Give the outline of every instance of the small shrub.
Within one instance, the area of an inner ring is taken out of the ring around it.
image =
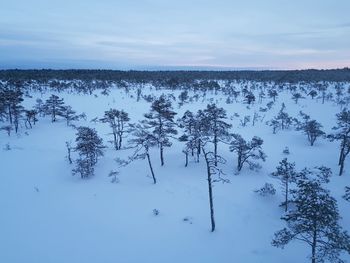
[[[253,191],[255,192],[262,196],[264,196],[275,195],[276,191],[276,190],[273,185],[269,183],[265,183],[265,185],[261,188],[257,190]]]

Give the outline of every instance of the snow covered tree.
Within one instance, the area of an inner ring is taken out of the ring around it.
[[[317,138],[322,136],[326,133],[321,130],[321,129],[323,126],[315,120],[309,120],[302,125],[302,129],[307,136],[311,146],[313,146]]]
[[[64,106],[62,107],[61,116],[64,117],[66,119],[66,123],[68,127],[70,125],[72,121],[76,121],[79,120],[79,116],[75,113],[77,112],[73,110],[71,106]]]
[[[273,133],[275,134],[278,129],[284,130],[290,128],[288,127],[292,124],[293,120],[285,110],[287,108],[283,102],[280,110],[276,116],[270,121],[268,123],[273,129]]]
[[[103,148],[104,148],[102,139],[98,135],[95,129],[87,127],[77,127],[76,141],[76,145],[74,149],[79,154],[79,158],[76,161],[76,167],[73,171],[73,174],[79,173],[81,176],[81,178],[86,178],[92,176],[94,173],[94,168],[100,156],[103,156]]]
[[[255,126],[255,124],[261,117],[255,110],[254,113],[252,117],[252,126]]]
[[[210,151],[206,151],[205,147],[206,146],[202,145],[202,149],[204,158],[205,160],[207,171],[208,192],[209,196],[210,217],[211,219],[211,232],[214,232],[216,227],[215,222],[214,212],[213,193],[213,183],[219,181],[228,182],[228,180],[221,178],[222,173],[221,169],[217,167],[218,163],[222,164],[226,163],[225,159],[219,156],[215,156],[215,154],[214,153]],[[217,179],[212,178],[217,175]]]
[[[350,202],[350,187],[345,187],[345,193],[343,197],[344,199]]]
[[[23,100],[22,98],[22,94],[23,93],[18,90],[16,90],[5,88],[6,89],[2,90],[0,94],[1,102],[2,113],[6,116],[6,118],[10,123],[12,126],[13,122],[13,108],[20,104]]]
[[[102,122],[107,123],[109,124],[112,129],[113,138],[114,142],[114,146],[116,150],[120,150],[122,146],[122,141],[124,137],[124,133],[126,132],[126,126],[130,119],[128,116],[128,113],[127,113],[122,110],[111,109],[107,111],[106,110],[104,116],[101,120]]]
[[[1,91],[0,89],[0,121],[4,121],[4,120],[6,117],[6,101],[4,97],[4,91]]]
[[[277,129],[280,127],[280,122],[278,120],[274,119],[272,119],[272,120],[268,122],[268,125],[272,127],[273,131],[273,134],[276,134]]]
[[[183,129],[183,133],[180,137],[179,140],[186,143],[184,151],[186,158],[186,164],[187,162],[188,155],[190,152],[193,157],[196,151],[196,158],[197,162],[199,162],[201,151],[201,142],[204,135],[208,136],[209,130],[204,112],[201,110],[199,110],[196,115],[189,111],[186,111],[183,116],[183,117],[178,120],[179,127]]]
[[[266,157],[265,153],[261,150],[263,142],[263,141],[260,137],[254,136],[251,141],[248,141],[244,140],[242,136],[238,134],[232,134],[233,139],[230,144],[230,151],[232,152],[236,152],[237,154],[237,170],[240,171],[245,163],[249,164],[250,168],[253,169],[258,167],[258,164],[252,161],[253,160],[257,160],[261,159],[261,160],[265,161]]]
[[[286,211],[287,213],[288,209],[289,198],[288,198],[290,190],[290,184],[295,182],[297,174],[295,170],[295,163],[292,163],[288,162],[287,158],[284,158],[283,160],[279,162],[279,166],[276,167],[276,171],[271,174],[272,176],[277,178],[281,181],[284,198],[284,202],[282,204],[285,208],[285,213]]]
[[[196,144],[195,133],[196,121],[195,116],[192,112],[187,110],[181,118],[177,120],[178,126],[183,130],[183,134],[179,137],[179,141],[181,142],[185,142],[185,147],[183,151],[185,155],[185,167],[187,167],[188,163],[188,156],[191,152],[192,157],[194,155],[194,151],[196,148]]]
[[[264,196],[275,195],[276,191],[276,190],[273,185],[274,184],[269,183],[265,183],[264,186],[259,189],[255,190],[254,191],[254,192],[260,194],[258,195]]]
[[[299,100],[300,99],[305,98],[299,93],[297,92],[293,94],[292,97],[292,98],[295,102],[295,104],[297,104]]]
[[[218,154],[218,143],[221,141],[227,141],[229,137],[229,128],[233,125],[231,125],[224,121],[227,119],[226,111],[222,108],[218,108],[215,104],[209,104],[205,110],[203,111],[207,129],[207,134],[210,138],[211,142],[213,143],[214,149],[214,158],[219,155]],[[217,165],[217,163],[215,160],[215,165]]]
[[[153,134],[143,127],[143,125],[138,124],[136,125],[131,125],[132,134],[134,138],[130,140],[130,142],[132,146],[131,147],[136,149],[132,156],[129,159],[128,163],[137,159],[143,159],[147,158],[148,163],[151,173],[154,185],[157,182],[154,171],[153,169],[149,150],[153,147],[157,145],[157,139]]]
[[[329,183],[332,172],[330,168],[323,166],[317,166],[311,169],[309,168],[305,168],[298,173],[297,175],[297,179],[306,180],[316,180],[321,183]]]
[[[188,100],[189,99],[188,92],[189,91],[186,90],[182,91],[178,97],[179,101],[180,101],[179,104],[180,107],[184,105],[184,102],[185,104]]]
[[[263,90],[261,90],[258,95],[259,101],[259,103],[262,103],[262,101],[265,97],[266,94],[265,94]]]
[[[35,126],[36,121],[38,121],[38,119],[36,117],[37,113],[36,110],[25,110],[25,115],[26,117],[25,124],[28,129],[28,125],[30,129],[31,127],[32,129],[32,122]]]
[[[256,99],[253,93],[252,92],[248,92],[248,93],[245,97],[245,101],[244,99],[245,103],[248,103],[246,104],[250,105],[254,102],[255,102]]]
[[[292,119],[286,111],[285,112],[286,107],[284,103],[283,102],[280,110],[277,116],[276,115],[276,120],[280,122],[280,127],[282,130],[287,129],[288,129],[291,123],[292,123]]]
[[[323,188],[318,180],[298,180],[297,184],[298,188],[293,192],[293,201],[296,207],[281,218],[286,221],[287,227],[275,233],[272,243],[273,246],[284,248],[284,246],[294,240],[302,241],[309,245],[311,249],[311,263],[323,262],[326,260],[333,262],[342,262],[339,257],[342,250],[350,253],[350,238],[347,232],[343,231],[339,223],[340,218],[337,206],[336,200],[330,196],[329,191]]]
[[[240,125],[243,127],[247,127],[245,126],[249,123],[251,119],[249,115],[247,115],[243,117],[244,118],[240,120]]]
[[[34,107],[35,110],[39,116],[43,117],[45,114],[45,110],[44,103],[41,99],[37,98],[39,99],[36,99],[36,103]]]
[[[13,88],[6,88],[1,91],[0,95],[1,99],[0,100],[1,105],[0,107],[2,112],[0,114],[2,118],[6,118],[10,123],[10,125],[13,125],[16,133],[18,132],[20,119],[22,118],[22,113],[24,112],[24,108],[21,104],[23,101],[23,94],[19,89]]]
[[[325,135],[325,132],[322,131],[322,127],[323,127],[320,123],[315,120],[311,120],[309,115],[306,114],[302,112],[300,112],[301,117],[302,115],[303,121],[304,122],[300,122],[297,128],[297,130],[300,130],[304,132],[304,134],[306,134],[311,146],[313,146],[317,138]]]
[[[326,97],[327,86],[325,85],[319,85],[318,89],[320,93],[321,91],[322,103],[323,104],[324,104]]]
[[[150,112],[144,115],[146,119],[142,122],[145,128],[152,131],[152,133],[156,139],[160,150],[160,157],[161,165],[164,166],[164,158],[163,154],[164,150],[164,147],[170,147],[172,144],[170,140],[171,136],[177,134],[177,130],[175,128],[174,117],[176,114],[172,109],[171,102],[163,95],[162,95],[152,103]]]
[[[63,111],[64,107],[63,108],[64,102],[63,98],[60,98],[56,95],[51,95],[49,99],[47,99],[44,105],[44,108],[45,114],[51,115],[52,122],[55,122],[57,118],[57,116],[62,116]]]
[[[13,124],[15,129],[16,134],[17,133],[19,128],[19,122],[22,117],[22,113],[24,112],[24,109],[22,105],[20,103],[24,100],[22,99],[18,100],[20,101],[13,102],[12,106],[11,107],[12,116],[13,120]]]
[[[7,135],[10,136],[11,134],[11,132],[13,129],[11,125],[6,125],[1,127],[0,126],[0,130],[2,130],[6,131]]]
[[[339,175],[341,176],[343,173],[345,160],[350,151],[350,111],[346,109],[343,110],[343,111],[337,114],[336,113],[337,119],[337,126],[333,127],[334,133],[327,136],[331,141],[335,140],[340,141],[340,154],[338,164],[340,166]]]
[[[276,99],[276,98],[278,95],[277,91],[275,89],[272,89],[268,90],[268,96],[273,99],[274,103]]]
[[[316,90],[312,90],[308,93],[309,97],[310,95],[313,100],[318,94]]]

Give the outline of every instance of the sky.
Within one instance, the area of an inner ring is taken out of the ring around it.
[[[0,68],[92,68],[115,69],[274,69],[341,68],[350,66],[350,0],[187,0],[10,0],[0,0]]]

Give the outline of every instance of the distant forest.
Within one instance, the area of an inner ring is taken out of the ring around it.
[[[294,83],[303,81],[308,82],[328,81],[333,82],[346,82],[350,81],[350,68],[344,68],[342,69],[318,70],[311,69],[309,70],[275,70],[253,71],[249,70],[237,71],[138,71],[100,70],[53,70],[49,69],[35,70],[20,70],[16,69],[8,70],[0,70],[0,79],[8,81],[25,81],[32,80],[40,82],[46,82],[53,79],[62,80],[76,80],[91,81],[95,80],[100,81],[124,81],[138,83],[154,82],[163,83],[170,86],[176,86],[187,83],[192,83],[196,80],[242,80],[263,81],[286,82]]]

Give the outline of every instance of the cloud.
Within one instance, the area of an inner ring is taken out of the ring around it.
[[[306,1],[257,0],[239,1],[219,0],[215,2],[198,0],[190,1],[181,0],[175,1],[148,0],[118,1],[106,0],[102,1],[82,0],[73,1],[63,0],[59,2],[39,0],[28,1],[14,0],[3,3],[3,7],[0,11],[0,55],[2,63],[10,61],[14,66],[28,65],[33,61],[33,66],[44,65],[66,65],[70,63],[74,66],[118,67],[129,66],[138,67],[148,65],[152,67],[167,65],[183,66],[244,67],[295,67],[321,65],[342,66],[350,61],[350,45],[348,12],[350,5],[348,1],[339,0],[336,5],[314,0]]]

